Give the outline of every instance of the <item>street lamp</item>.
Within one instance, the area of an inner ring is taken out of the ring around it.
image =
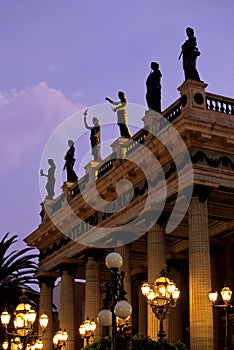
[[[54,347],[60,349],[67,344],[66,343],[66,342],[68,338],[68,334],[66,330],[62,331],[60,328],[54,336],[53,339],[53,343]]]
[[[88,317],[85,321],[83,321],[79,328],[79,332],[81,336],[81,338],[86,340],[86,343],[88,346],[90,338],[93,338],[95,333],[96,328],[96,324],[94,320],[90,321]]]
[[[228,350],[231,349],[230,338],[229,321],[229,317],[230,309],[233,308],[234,308],[234,306],[230,304],[231,299],[232,295],[232,290],[230,290],[230,288],[226,286],[224,286],[224,287],[220,292],[224,304],[220,305],[221,304],[216,304],[218,297],[218,293],[217,291],[213,292],[211,292],[208,294],[210,302],[212,303],[212,307],[215,308],[213,307],[223,308],[225,311],[225,345],[224,350]]]
[[[29,348],[38,350],[42,349],[43,345],[42,341],[40,339],[45,333],[48,323],[48,317],[46,314],[42,314],[39,319],[39,323],[43,332],[39,335],[36,331],[36,327],[35,323],[37,314],[31,305],[27,302],[27,298],[25,294],[25,290],[22,290],[22,295],[20,298],[20,304],[16,308],[12,316],[8,311],[3,311],[0,317],[3,325],[5,329],[6,334],[13,337],[11,343],[12,343],[11,348],[17,350],[15,349],[29,350]],[[14,331],[9,331],[8,326],[11,320],[13,321]],[[8,343],[6,340],[3,344],[3,349],[6,350],[8,347]]]
[[[167,318],[168,315],[171,308],[175,307],[180,294],[180,292],[172,280],[169,279],[167,271],[164,268],[160,273],[160,277],[158,278],[151,284],[147,282],[143,283],[141,287],[141,291],[146,298],[148,303],[151,307],[153,312],[156,317],[160,322],[159,328],[159,332],[157,335],[160,342],[166,342],[166,334],[163,328],[163,320]]]
[[[117,326],[116,317],[126,320],[130,318],[132,311],[132,307],[127,301],[125,295],[127,294],[124,288],[124,279],[125,273],[122,271],[120,272],[123,262],[122,256],[119,253],[113,252],[106,256],[106,265],[111,271],[111,281],[107,281],[105,284],[105,299],[103,300],[104,306],[100,311],[98,315],[98,321],[101,326],[112,326],[111,349],[116,350],[116,330]]]

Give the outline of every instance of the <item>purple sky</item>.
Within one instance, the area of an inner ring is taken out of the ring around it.
[[[119,90],[125,91],[129,102],[145,106],[145,82],[151,61],[159,62],[162,75],[162,108],[164,109],[179,97],[178,88],[184,79],[181,61],[178,60],[181,45],[186,39],[185,29],[188,25],[194,28],[201,55],[198,59],[197,66],[201,79],[208,84],[207,91],[229,97],[233,97],[234,85],[234,51],[233,47],[234,27],[234,0],[215,1],[211,0],[184,1],[126,0],[113,1],[101,0],[97,1],[65,0],[20,0],[5,1],[1,0],[0,5],[0,113],[1,120],[0,139],[1,174],[1,212],[0,235],[9,231],[23,239],[38,226],[41,199],[39,185],[40,159],[47,140],[56,127],[73,113],[89,106],[103,103],[106,96],[115,99]],[[88,136],[84,146],[89,151],[89,140]],[[79,127],[85,131],[82,121]]]

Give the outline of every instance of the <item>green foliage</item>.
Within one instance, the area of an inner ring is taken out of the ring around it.
[[[155,341],[150,338],[151,337],[146,336],[146,337],[141,334],[136,334],[138,335],[134,335],[131,339],[131,350],[187,350],[187,348],[185,344],[179,341],[174,344],[170,344],[166,342]],[[110,350],[111,348],[111,342],[109,337],[106,337],[96,341],[92,344],[88,345],[85,347],[80,350]],[[118,347],[119,350],[121,350],[121,347]]]
[[[179,341],[174,344],[177,348],[179,350],[187,350],[187,346],[179,340]]]
[[[170,344],[166,342],[156,341],[152,340],[149,336],[145,337],[141,334],[138,334],[132,337],[132,342],[131,349],[134,350],[178,350],[178,348],[174,345]]]
[[[17,236],[15,235],[9,238],[9,233],[5,234],[0,242],[0,314],[5,307],[10,311],[19,303],[19,298],[22,294],[22,289],[26,289],[26,294],[31,304],[32,304],[37,308],[39,301],[39,293],[31,288],[29,285],[38,284],[38,281],[32,276],[38,271],[37,264],[35,260],[38,256],[35,252],[34,248],[27,247],[20,250],[13,250],[12,247],[17,241]]]
[[[110,350],[111,348],[111,341],[109,337],[104,337],[99,340],[94,341],[94,343],[87,345],[80,350]]]

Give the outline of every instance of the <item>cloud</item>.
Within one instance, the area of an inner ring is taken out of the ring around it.
[[[13,90],[9,93],[0,92],[0,119],[1,123],[0,136],[0,153],[1,165],[6,167],[15,165],[21,163],[26,157],[35,153],[40,145],[45,143],[55,128],[70,115],[84,107],[81,104],[75,103],[64,96],[63,92],[50,87],[45,82],[41,82],[35,86],[30,86],[21,91]]]

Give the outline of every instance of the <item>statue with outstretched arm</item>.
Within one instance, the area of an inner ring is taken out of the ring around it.
[[[126,111],[128,101],[127,100],[124,92],[119,91],[118,94],[120,101],[116,102],[107,97],[104,99],[113,105],[116,106],[111,109],[115,112],[117,112],[117,124],[119,127],[120,132],[120,136],[126,138],[130,138],[131,136],[130,129],[129,131],[128,124],[128,118],[127,109]]]
[[[101,130],[100,126],[99,119],[95,117],[93,117],[92,122],[93,120],[93,125],[89,126],[87,123],[87,118],[88,110],[87,108],[83,114],[84,116],[84,124],[87,129],[91,131],[90,133],[91,151],[92,156],[93,154],[94,160],[95,161],[99,162],[102,160],[100,156],[100,146]]]

